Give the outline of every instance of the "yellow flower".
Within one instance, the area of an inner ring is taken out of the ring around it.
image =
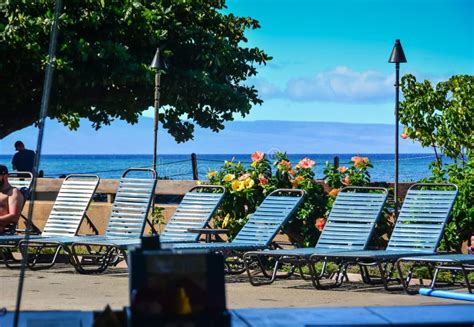
[[[224,218],[223,222],[222,223],[222,228],[228,227],[227,226],[229,223],[230,218],[230,214],[227,214]]]
[[[256,168],[259,162],[260,161],[254,161],[251,163],[251,167]]]
[[[235,175],[233,174],[229,174],[225,175],[223,179],[225,182],[229,182],[235,179]]]
[[[232,189],[235,191],[240,191],[244,189],[245,187],[245,182],[236,180],[232,182]]]
[[[208,174],[208,178],[211,178],[217,175],[219,173],[216,171],[210,171]]]
[[[255,184],[254,180],[250,178],[247,178],[244,182],[245,186],[247,189],[252,188]]]

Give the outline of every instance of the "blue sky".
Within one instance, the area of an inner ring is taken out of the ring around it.
[[[401,67],[401,74],[412,73],[420,79],[443,80],[455,74],[474,74],[474,1],[468,0],[325,0],[227,0],[228,11],[241,16],[249,16],[260,21],[261,29],[247,32],[250,46],[258,46],[275,58],[265,67],[260,67],[258,76],[249,82],[257,86],[265,103],[255,108],[244,120],[262,120],[266,119],[345,122],[358,123],[393,123],[394,65],[387,62],[395,39],[401,39],[408,62]]]
[[[276,147],[295,153],[308,152],[341,152],[345,153],[370,152],[392,152],[393,145],[394,103],[394,65],[387,62],[395,40],[400,38],[409,62],[401,66],[401,74],[414,73],[419,79],[444,80],[455,74],[474,74],[474,0],[231,0],[227,0],[228,11],[240,16],[250,16],[260,21],[261,29],[246,32],[251,46],[258,46],[275,58],[268,65],[260,67],[258,76],[248,82],[256,85],[265,103],[261,106],[256,106],[246,118],[234,117],[255,126],[252,121],[271,120],[317,122],[334,122],[368,124],[383,124],[374,133],[362,133],[365,127],[339,126],[330,137],[327,133],[305,132],[297,138],[280,138],[281,130],[274,130],[275,135],[269,135],[273,125],[266,124],[268,128],[246,129],[228,122],[228,128],[219,134],[197,128],[194,141],[179,145],[161,128],[159,139],[159,152],[166,153],[213,152],[234,153],[251,150],[242,147],[242,140],[247,140],[253,149],[265,150]],[[131,148],[122,145],[118,148],[113,146],[117,140],[113,135],[116,127],[133,134],[135,129],[120,122],[96,132],[84,120],[78,132],[69,132],[54,122],[49,123],[45,140],[45,153],[95,153],[90,146],[92,141],[99,150],[110,149],[111,153],[149,153],[152,147],[137,148],[130,142]],[[24,139],[31,148],[36,140],[36,131],[31,127],[15,133],[0,142],[0,154],[13,152],[12,144],[17,139]],[[427,151],[407,140],[401,140],[400,152],[418,152]],[[139,126],[149,125],[146,119],[142,119]],[[153,112],[149,110],[143,115],[151,117]],[[330,131],[332,125],[327,125],[323,131]],[[66,140],[59,144],[57,139]],[[270,144],[270,140],[279,140]]]

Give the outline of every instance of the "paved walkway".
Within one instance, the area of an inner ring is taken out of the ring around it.
[[[227,277],[226,287],[227,293],[227,306],[232,309],[241,308],[303,307],[330,307],[410,305],[427,305],[461,303],[458,301],[418,296],[409,296],[400,292],[394,293],[387,293],[380,287],[369,287],[356,282],[334,290],[315,290],[310,283],[296,279],[280,281],[268,286],[254,287],[249,284],[245,275]],[[71,267],[64,266],[50,270],[27,272],[22,303],[22,310],[101,310],[109,303],[113,309],[120,309],[128,304],[128,275],[125,269],[115,268],[102,275],[82,275],[75,273]],[[18,271],[0,268],[0,307],[6,307],[8,311],[14,309],[18,280]]]

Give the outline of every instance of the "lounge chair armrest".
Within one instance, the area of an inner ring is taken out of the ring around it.
[[[25,229],[15,229],[15,232],[19,234],[26,234],[27,230]],[[40,233],[34,230],[31,230],[30,233],[30,235],[39,235]]]
[[[207,234],[212,235],[227,234],[229,231],[229,229],[220,229],[202,228],[189,228],[187,231],[191,233]]]
[[[205,242],[209,243],[210,242],[224,242],[224,239],[219,235],[227,234],[229,231],[229,229],[222,229],[202,228],[191,228],[187,230],[189,231],[187,232],[194,233],[198,233],[200,236],[203,235],[205,236]]]

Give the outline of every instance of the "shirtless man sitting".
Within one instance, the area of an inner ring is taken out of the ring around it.
[[[0,234],[4,234],[5,230],[9,225],[17,223],[21,214],[24,199],[20,191],[9,184],[8,179],[8,170],[6,166],[0,164]]]

